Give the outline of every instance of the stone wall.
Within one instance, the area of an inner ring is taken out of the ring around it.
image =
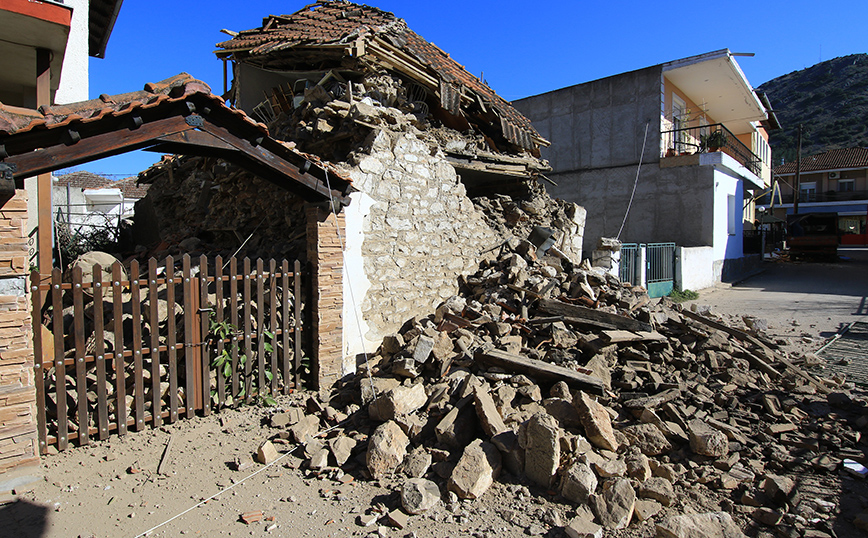
[[[36,409],[36,393],[34,379],[34,361],[31,322],[29,303],[30,295],[27,291],[27,239],[25,233],[27,217],[27,192],[20,190],[0,208],[0,474],[0,484],[6,483],[9,470],[38,463]]]
[[[411,134],[381,131],[374,135],[370,151],[356,156],[352,167],[347,170],[356,187],[373,200],[369,210],[362,217],[364,271],[370,285],[359,307],[367,327],[366,339],[376,342],[389,332],[394,332],[409,318],[416,315],[426,315],[448,297],[458,292],[458,275],[476,272],[480,260],[498,246],[502,241],[474,207],[453,167],[447,162],[442,152]]]

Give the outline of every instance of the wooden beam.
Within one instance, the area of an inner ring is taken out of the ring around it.
[[[40,173],[37,178],[37,262],[40,273],[40,284],[49,281],[53,263],[53,241],[52,196],[51,198],[52,183],[50,173]],[[36,94],[37,106],[50,105],[50,64],[52,53],[49,49],[36,49]],[[30,173],[20,176],[23,178],[30,177],[36,174]]]
[[[475,359],[483,363],[493,365],[504,369],[510,372],[525,374],[540,380],[556,382],[564,381],[569,385],[592,394],[603,395],[605,388],[604,383],[601,379],[546,362],[508,353],[486,346],[476,351]]]
[[[627,317],[577,305],[573,305],[556,300],[542,298],[539,302],[539,310],[550,314],[562,316],[578,320],[586,320],[590,324],[595,324],[591,322],[603,323],[614,327],[621,330],[653,332],[653,327],[649,324]]]

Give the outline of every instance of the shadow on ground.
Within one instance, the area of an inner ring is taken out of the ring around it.
[[[4,506],[0,506],[0,535],[21,538],[40,538],[45,535],[48,524],[48,507],[19,499],[18,501]]]

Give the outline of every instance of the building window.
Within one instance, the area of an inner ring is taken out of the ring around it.
[[[728,195],[727,198],[728,232],[727,230],[728,235],[736,235],[736,221],[740,215],[737,215],[736,198],[734,195]]]
[[[816,197],[816,182],[802,182],[800,185],[800,201],[814,201]]]
[[[838,192],[851,192],[855,190],[855,180],[852,179],[844,180],[843,179],[838,181]]]

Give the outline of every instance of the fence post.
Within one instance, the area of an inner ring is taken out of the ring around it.
[[[638,263],[637,261],[638,269],[638,284],[645,288],[647,290],[648,283],[647,282],[647,244],[639,244],[637,253]]]

